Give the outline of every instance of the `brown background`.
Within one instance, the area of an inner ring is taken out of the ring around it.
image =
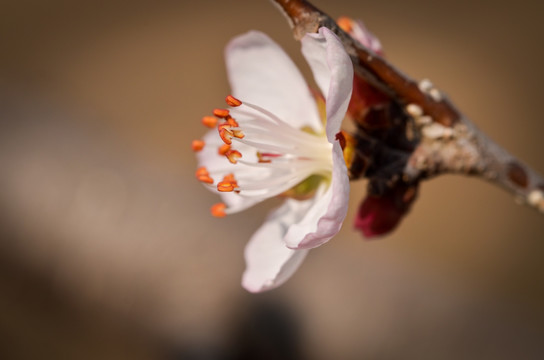
[[[538,359],[544,354],[544,222],[541,214],[515,204],[510,195],[477,179],[449,176],[425,183],[412,213],[392,236],[366,243],[352,228],[354,212],[364,193],[364,183],[353,183],[349,215],[340,234],[330,243],[312,252],[297,274],[281,289],[262,295],[248,295],[240,286],[244,244],[276,202],[220,220],[209,217],[208,207],[218,199],[194,180],[195,159],[189,148],[190,141],[205,133],[198,120],[221,103],[229,90],[222,58],[223,46],[234,36],[254,28],[266,32],[280,43],[309,75],[284,19],[267,1],[3,1],[0,16],[0,202],[2,238],[0,246],[0,357],[10,359],[51,358],[160,358],[205,359],[244,358],[279,358],[338,359]],[[334,16],[346,15],[362,19],[383,42],[388,58],[415,79],[430,78],[487,134],[543,174],[542,137],[544,129],[540,107],[543,101],[544,64],[544,4],[538,1],[335,1],[315,1],[316,5]]]

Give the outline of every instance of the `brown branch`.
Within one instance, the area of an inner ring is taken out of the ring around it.
[[[344,44],[347,51],[350,55],[354,64],[354,69],[370,83],[391,96],[403,101],[407,104],[411,103],[416,104],[427,114],[433,114],[436,121],[446,126],[452,126],[460,117],[459,113],[444,95],[440,94],[436,89],[431,88],[426,92],[420,90],[419,84],[402,74],[383,58],[359,43],[337,26],[334,20],[305,0],[274,0],[289,18],[294,30],[295,36],[299,41],[307,32],[317,32],[318,28],[323,26],[329,28],[337,34]]]
[[[516,196],[517,199],[544,212],[544,179],[529,167],[525,165],[487,137],[456,109],[446,96],[426,80],[417,82],[404,75],[386,60],[361,44],[340,28],[333,19],[305,0],[273,0],[287,17],[294,32],[295,38],[299,40],[308,32],[316,32],[321,27],[328,27],[339,37],[352,60],[355,72],[365,81],[391,99],[391,107],[401,109],[399,114],[388,110],[387,117],[396,116],[396,121],[390,121],[392,128],[378,132],[358,125],[358,146],[359,162],[365,164],[359,175],[369,177],[371,183],[379,181],[391,186],[399,181],[416,184],[420,181],[445,173],[456,173],[478,176],[499,185]],[[414,145],[406,148],[407,141]],[[408,136],[408,132],[414,133]]]

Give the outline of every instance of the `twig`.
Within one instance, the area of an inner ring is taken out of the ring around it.
[[[339,37],[352,60],[355,72],[370,85],[390,98],[391,103],[385,112],[393,124],[384,137],[384,131],[377,133],[358,125],[358,162],[362,170],[351,178],[368,177],[375,193],[376,183],[391,187],[399,181],[412,184],[446,173],[457,173],[481,177],[502,187],[514,195],[518,200],[544,212],[544,179],[538,174],[491,140],[478,129],[436,88],[427,80],[416,82],[403,74],[386,60],[361,44],[340,28],[333,19],[305,0],[272,0],[286,16],[294,32],[295,38],[299,41],[307,32],[316,32],[321,27],[328,27]],[[407,142],[413,146],[405,146]]]

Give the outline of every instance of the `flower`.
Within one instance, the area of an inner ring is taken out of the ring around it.
[[[349,195],[349,180],[342,147],[338,139],[345,140],[340,132],[340,125],[345,115],[352,92],[353,72],[352,62],[337,37],[328,28],[320,28],[317,34],[307,34],[301,41],[303,54],[324,97],[326,107],[325,126],[321,120],[317,101],[297,68],[281,48],[263,33],[252,31],[233,39],[226,48],[226,64],[233,95],[226,98],[229,109],[214,109],[214,117],[205,117],[202,121],[205,126],[218,128],[207,133],[202,141],[192,145],[197,154],[199,165],[196,175],[208,188],[219,193],[223,201],[211,207],[212,214],[220,217],[246,209],[266,199],[280,195],[287,196],[285,202],[268,216],[264,223],[251,238],[245,249],[246,268],[241,283],[249,292],[259,292],[274,288],[285,282],[297,269],[310,249],[321,245],[333,237],[340,229],[346,214]]]

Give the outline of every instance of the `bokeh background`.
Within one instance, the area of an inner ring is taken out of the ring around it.
[[[195,161],[189,142],[205,133],[199,119],[221,104],[229,91],[222,57],[224,45],[235,35],[254,29],[266,32],[284,47],[306,74],[310,75],[284,18],[268,1],[188,1],[144,0],[122,1],[1,0],[0,25],[0,358],[7,359],[541,359],[544,353],[544,220],[541,214],[516,204],[513,198],[500,189],[476,179],[448,176],[425,183],[412,212],[395,234],[376,241],[366,241],[352,228],[354,211],[364,195],[365,182],[353,183],[350,210],[342,231],[333,241],[313,251],[289,283],[267,294],[250,295],[240,287],[244,244],[277,202],[259,205],[254,210],[221,219],[209,217],[209,206],[218,200],[194,180]],[[488,135],[544,174],[542,103],[544,99],[544,3],[540,1],[316,0],[314,4],[334,16],[360,17],[383,42],[389,60],[416,79],[430,78]]]

